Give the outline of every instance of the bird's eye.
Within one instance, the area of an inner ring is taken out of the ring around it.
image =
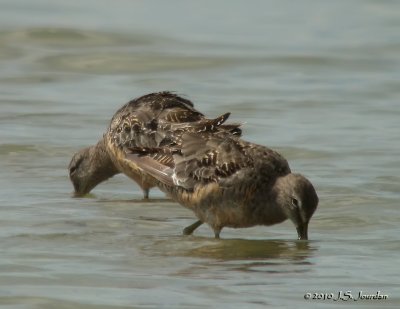
[[[292,198],[291,201],[292,205],[296,207],[299,207],[299,202],[296,198]]]
[[[74,173],[76,170],[76,166],[72,166],[74,167],[71,167],[69,171],[70,175]]]
[[[74,158],[70,165],[69,170],[70,175],[72,175],[76,172],[80,165],[83,161],[83,157],[78,157],[77,161],[76,159],[75,161]]]

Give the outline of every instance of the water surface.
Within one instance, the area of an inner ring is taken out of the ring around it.
[[[400,3],[396,1],[275,1],[169,2],[103,1],[67,2],[2,0],[0,6],[0,303],[3,308],[193,308],[337,307],[338,303],[331,300],[303,300],[306,292],[335,293],[351,290],[353,295],[382,293],[388,295],[388,300],[347,301],[353,306],[399,307],[400,214],[398,210],[400,194]],[[195,220],[191,212],[168,200],[157,190],[151,190],[152,201],[143,202],[140,189],[121,174],[99,186],[86,198],[71,198],[72,187],[67,176],[67,166],[73,153],[81,148],[95,143],[102,135],[113,113],[129,99],[151,92],[171,89],[192,99],[197,108],[210,117],[231,111],[233,120],[245,122],[244,132],[246,139],[273,147],[287,157],[293,170],[305,174],[315,185],[320,198],[320,205],[310,224],[310,242],[296,242],[296,231],[290,222],[271,227],[259,227],[237,230],[225,228],[219,241],[213,239],[211,230],[204,225],[191,237],[181,237],[181,229]]]

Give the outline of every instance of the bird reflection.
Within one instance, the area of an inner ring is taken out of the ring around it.
[[[279,267],[286,264],[283,271],[298,271],[298,265],[313,265],[310,259],[318,248],[317,242],[313,241],[309,241],[265,240],[243,239],[231,239],[217,240],[201,237],[193,237],[185,238],[177,237],[162,240],[158,239],[153,245],[151,250],[152,254],[157,253],[163,255],[169,256],[197,258],[204,259],[204,264],[211,265],[227,265],[232,269],[247,271],[271,271],[273,272],[282,270],[275,267],[271,269],[271,265]],[[287,265],[295,265],[297,269],[290,269]],[[269,270],[263,269],[259,269],[267,265]]]
[[[264,240],[231,239],[227,239],[223,241],[217,241],[203,246],[197,247],[186,252],[185,256],[209,258],[225,261],[234,260],[266,260],[283,259],[301,262],[309,258],[316,249],[311,242],[298,241]]]

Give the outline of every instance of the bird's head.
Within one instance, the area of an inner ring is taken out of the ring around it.
[[[308,179],[299,174],[294,174],[290,173],[278,179],[275,186],[277,194],[277,202],[286,217],[291,220],[297,229],[298,239],[304,240],[308,240],[308,224],[317,207],[319,200],[314,187]]]

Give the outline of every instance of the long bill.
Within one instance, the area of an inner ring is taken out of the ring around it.
[[[308,240],[308,222],[305,222],[296,227],[296,228],[298,235],[298,239],[301,240]]]

